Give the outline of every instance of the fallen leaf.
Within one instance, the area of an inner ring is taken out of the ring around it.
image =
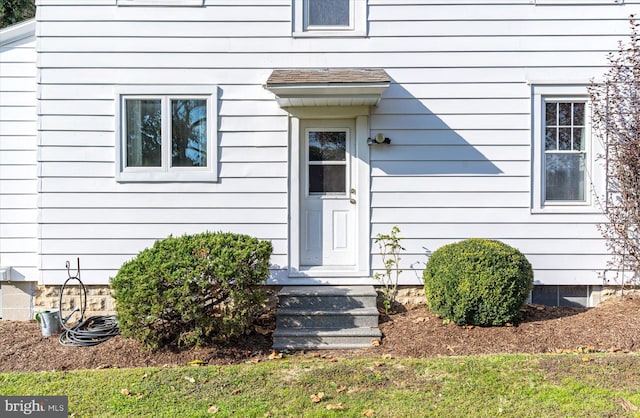
[[[129,390],[127,389],[121,389],[120,393],[125,396],[131,396],[131,394]]]
[[[326,407],[327,410],[341,410],[345,409],[345,408],[342,403],[337,403],[339,404],[328,404]]]
[[[170,386],[170,390],[173,391],[175,391],[176,390],[174,386]]]
[[[613,353],[619,352],[623,350],[622,349],[618,347],[612,347],[607,350],[607,351]]]
[[[385,354],[381,357],[384,359],[392,359],[392,355],[387,353],[388,354]]]
[[[347,389],[346,386],[340,386],[336,388],[336,392],[339,393],[343,392]]]
[[[465,325],[464,328],[467,329],[472,329],[476,327],[473,325]]]
[[[505,323],[504,326],[507,327],[513,327],[513,324],[511,323]]]
[[[137,400],[138,399],[141,399],[145,396],[141,393],[139,391],[136,395]]]
[[[233,395],[235,395],[241,392],[241,389],[235,388],[237,389],[232,390],[230,393]]]
[[[620,403],[623,408],[624,409],[630,411],[638,411],[640,408],[629,401],[623,398],[620,398]]]
[[[324,397],[324,393],[322,392],[318,392],[318,393],[310,395],[310,398],[313,403],[319,403]]]
[[[192,366],[201,366],[205,364],[206,364],[206,362],[202,360],[198,359],[194,359],[196,360],[189,361],[188,364]]]
[[[373,363],[375,367],[380,367],[384,365],[386,363],[378,361]]]
[[[254,325],[254,328],[256,332],[262,335],[268,335],[272,333],[272,331],[271,329],[262,327],[258,325]]]
[[[214,405],[215,406],[212,406],[206,411],[211,414],[215,414],[220,411],[218,407]]]
[[[413,319],[412,322],[415,323],[419,323],[427,321],[429,319],[426,317],[420,317]]]
[[[593,358],[589,357],[590,356],[585,356],[580,359],[584,362],[588,362],[593,361]]]
[[[195,379],[189,376],[184,376],[184,379],[190,382],[191,383],[195,383]]]
[[[146,379],[148,376],[148,374],[146,372],[142,375],[142,379]]]
[[[245,363],[248,364],[258,364],[260,361],[260,359],[256,357],[255,357]]]
[[[364,416],[369,417],[373,417],[375,413],[372,409],[368,409],[362,412],[363,417]]]
[[[277,359],[281,359],[283,358],[283,354],[282,353],[278,353],[274,350],[272,350],[271,354],[267,357],[271,360]]]
[[[380,346],[380,341],[378,339],[374,339],[371,341],[371,345],[376,347],[379,346]]]
[[[454,347],[450,345],[447,345],[447,350],[452,351],[450,352],[455,352]]]

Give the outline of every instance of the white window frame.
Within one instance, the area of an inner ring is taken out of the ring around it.
[[[603,190],[604,171],[602,166],[596,160],[598,155],[602,155],[602,145],[594,138],[591,126],[591,106],[588,99],[587,84],[583,85],[532,85],[532,186],[531,207],[532,213],[602,213],[593,194],[601,195]],[[555,102],[561,101],[585,103],[585,158],[585,201],[545,201],[545,144],[544,125],[545,105],[546,101]]]
[[[202,7],[204,4],[204,0],[117,0],[117,6],[172,6],[195,7]]]
[[[349,26],[312,26],[308,24],[308,0],[292,0],[293,18],[293,37],[362,37],[366,36],[367,28],[367,0],[350,0],[350,22]]]
[[[214,182],[218,180],[218,151],[217,147],[218,91],[217,86],[205,85],[186,85],[184,86],[121,86],[116,90],[115,147],[115,177],[117,182]],[[170,167],[170,124],[165,115],[171,113],[171,99],[198,99],[207,101],[207,167]],[[163,113],[162,128],[162,167],[127,167],[126,129],[125,99],[160,99]]]

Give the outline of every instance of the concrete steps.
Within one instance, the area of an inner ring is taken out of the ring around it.
[[[381,334],[378,328],[378,312],[376,306],[377,295],[373,286],[286,286],[278,293],[278,306],[276,312],[276,328],[273,335],[273,349],[351,349],[371,346],[373,340],[380,340]]]

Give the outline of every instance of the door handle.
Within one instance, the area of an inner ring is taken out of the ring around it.
[[[350,200],[351,205],[352,204],[356,204],[356,200],[352,198]]]

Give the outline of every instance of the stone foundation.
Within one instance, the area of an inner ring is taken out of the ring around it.
[[[632,286],[621,288],[623,287],[617,286],[604,286],[601,292],[600,297],[600,301],[603,301],[617,297],[626,296],[640,296],[640,288]]]
[[[41,310],[58,308],[60,286],[37,285],[32,282],[24,283],[3,283],[3,319],[25,320],[32,319],[34,314]],[[85,317],[97,315],[110,315],[116,313],[114,300],[111,295],[111,288],[106,285],[87,285],[87,305],[85,313]],[[396,300],[402,305],[407,307],[426,304],[423,286],[399,286]],[[624,295],[640,295],[640,289],[632,287],[622,288],[615,286],[607,286],[598,292],[597,298],[591,306],[595,306],[601,301]],[[67,315],[80,304],[80,286],[67,286],[62,303],[63,314]],[[268,303],[269,308],[275,309],[278,286],[267,287],[269,292]]]
[[[115,314],[115,302],[111,295],[111,288],[107,285],[85,285],[87,295],[86,304],[85,318],[97,315],[108,315]],[[34,297],[34,312],[47,309],[58,308],[61,286],[36,285]],[[81,298],[81,290],[80,286],[66,286],[62,301],[62,314],[66,316],[72,312],[76,307],[80,308]]]

